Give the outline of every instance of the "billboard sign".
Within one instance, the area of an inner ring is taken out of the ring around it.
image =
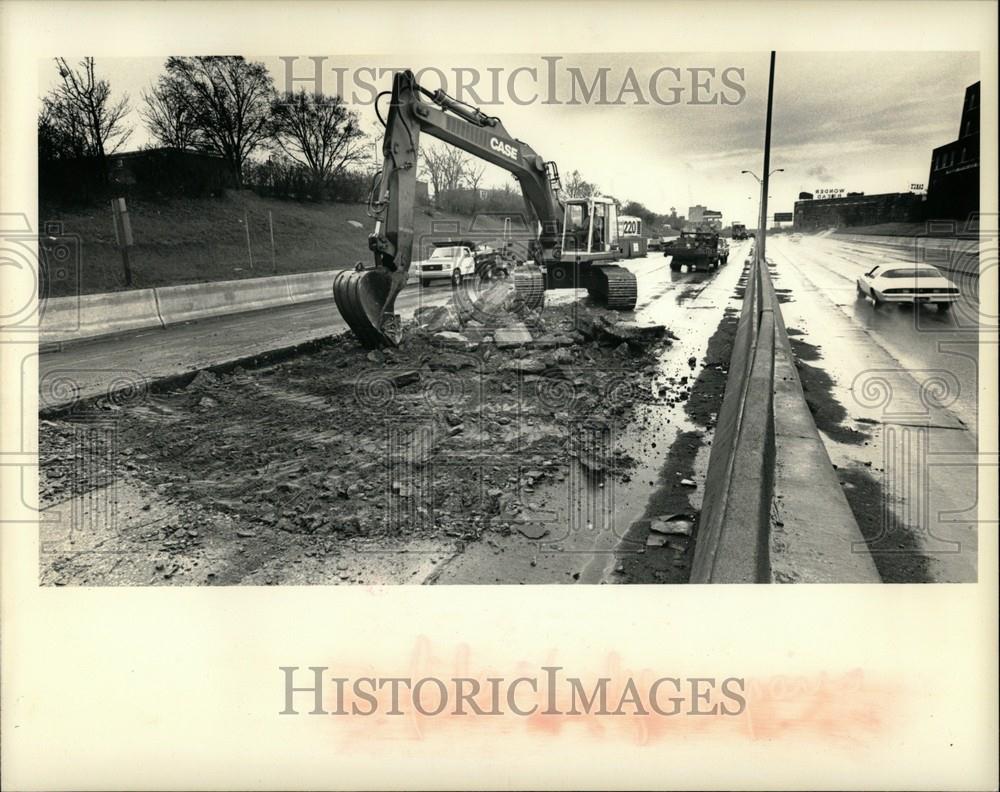
[[[815,195],[816,199],[825,199],[840,198],[845,196],[846,192],[846,188],[824,188],[815,190]]]
[[[774,215],[774,222],[793,222],[793,213],[789,212],[776,212]]]

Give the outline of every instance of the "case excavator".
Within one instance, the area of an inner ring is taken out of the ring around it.
[[[636,278],[629,270],[611,263],[623,257],[618,242],[617,203],[608,196],[561,200],[558,170],[554,162],[544,160],[528,145],[510,135],[499,120],[438,90],[432,92],[419,85],[411,71],[395,72],[383,143],[383,166],[369,197],[369,214],[377,221],[369,239],[369,248],[373,253],[373,267],[339,272],[332,287],[338,309],[359,341],[366,347],[396,346],[401,339],[400,323],[394,300],[407,283],[414,242],[414,218],[419,142],[423,132],[510,172],[520,184],[529,219],[538,230],[528,241],[528,259],[512,273],[516,300],[527,306],[541,307],[546,289],[586,288],[594,299],[614,310],[631,311],[636,304]]]

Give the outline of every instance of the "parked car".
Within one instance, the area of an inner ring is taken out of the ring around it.
[[[435,242],[435,246],[429,258],[412,264],[413,269],[422,286],[428,286],[435,280],[449,279],[453,284],[458,285],[464,280],[475,275],[481,262],[494,255],[493,251],[474,242],[464,241]]]
[[[960,296],[960,290],[934,267],[929,265],[886,267],[877,266],[857,278],[856,286],[858,299],[871,298],[876,309],[885,303],[917,304],[934,303],[940,311],[947,311]]]

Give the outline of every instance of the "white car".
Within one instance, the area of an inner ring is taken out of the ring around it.
[[[871,298],[876,309],[885,303],[898,303],[911,304],[934,303],[940,311],[947,311],[960,296],[960,290],[933,266],[925,265],[886,267],[878,266],[858,277],[856,284],[858,299]]]
[[[466,278],[474,275],[476,271],[476,255],[474,250],[470,245],[460,244],[441,244],[434,248],[429,258],[422,261],[413,262],[412,266],[415,276],[419,279],[422,286],[428,286],[435,280],[449,279],[457,285]]]

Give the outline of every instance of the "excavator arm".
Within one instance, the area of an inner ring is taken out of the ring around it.
[[[334,283],[334,295],[341,313],[361,342],[370,347],[398,344],[400,327],[393,309],[396,297],[406,284],[412,257],[419,141],[423,132],[510,172],[520,184],[529,215],[539,223],[538,252],[558,259],[563,208],[552,186],[548,165],[531,147],[510,135],[499,120],[452,98],[441,91],[432,92],[419,86],[411,70],[395,73],[383,145],[383,165],[373,206],[377,222],[368,244],[375,256],[375,269],[339,274]]]

